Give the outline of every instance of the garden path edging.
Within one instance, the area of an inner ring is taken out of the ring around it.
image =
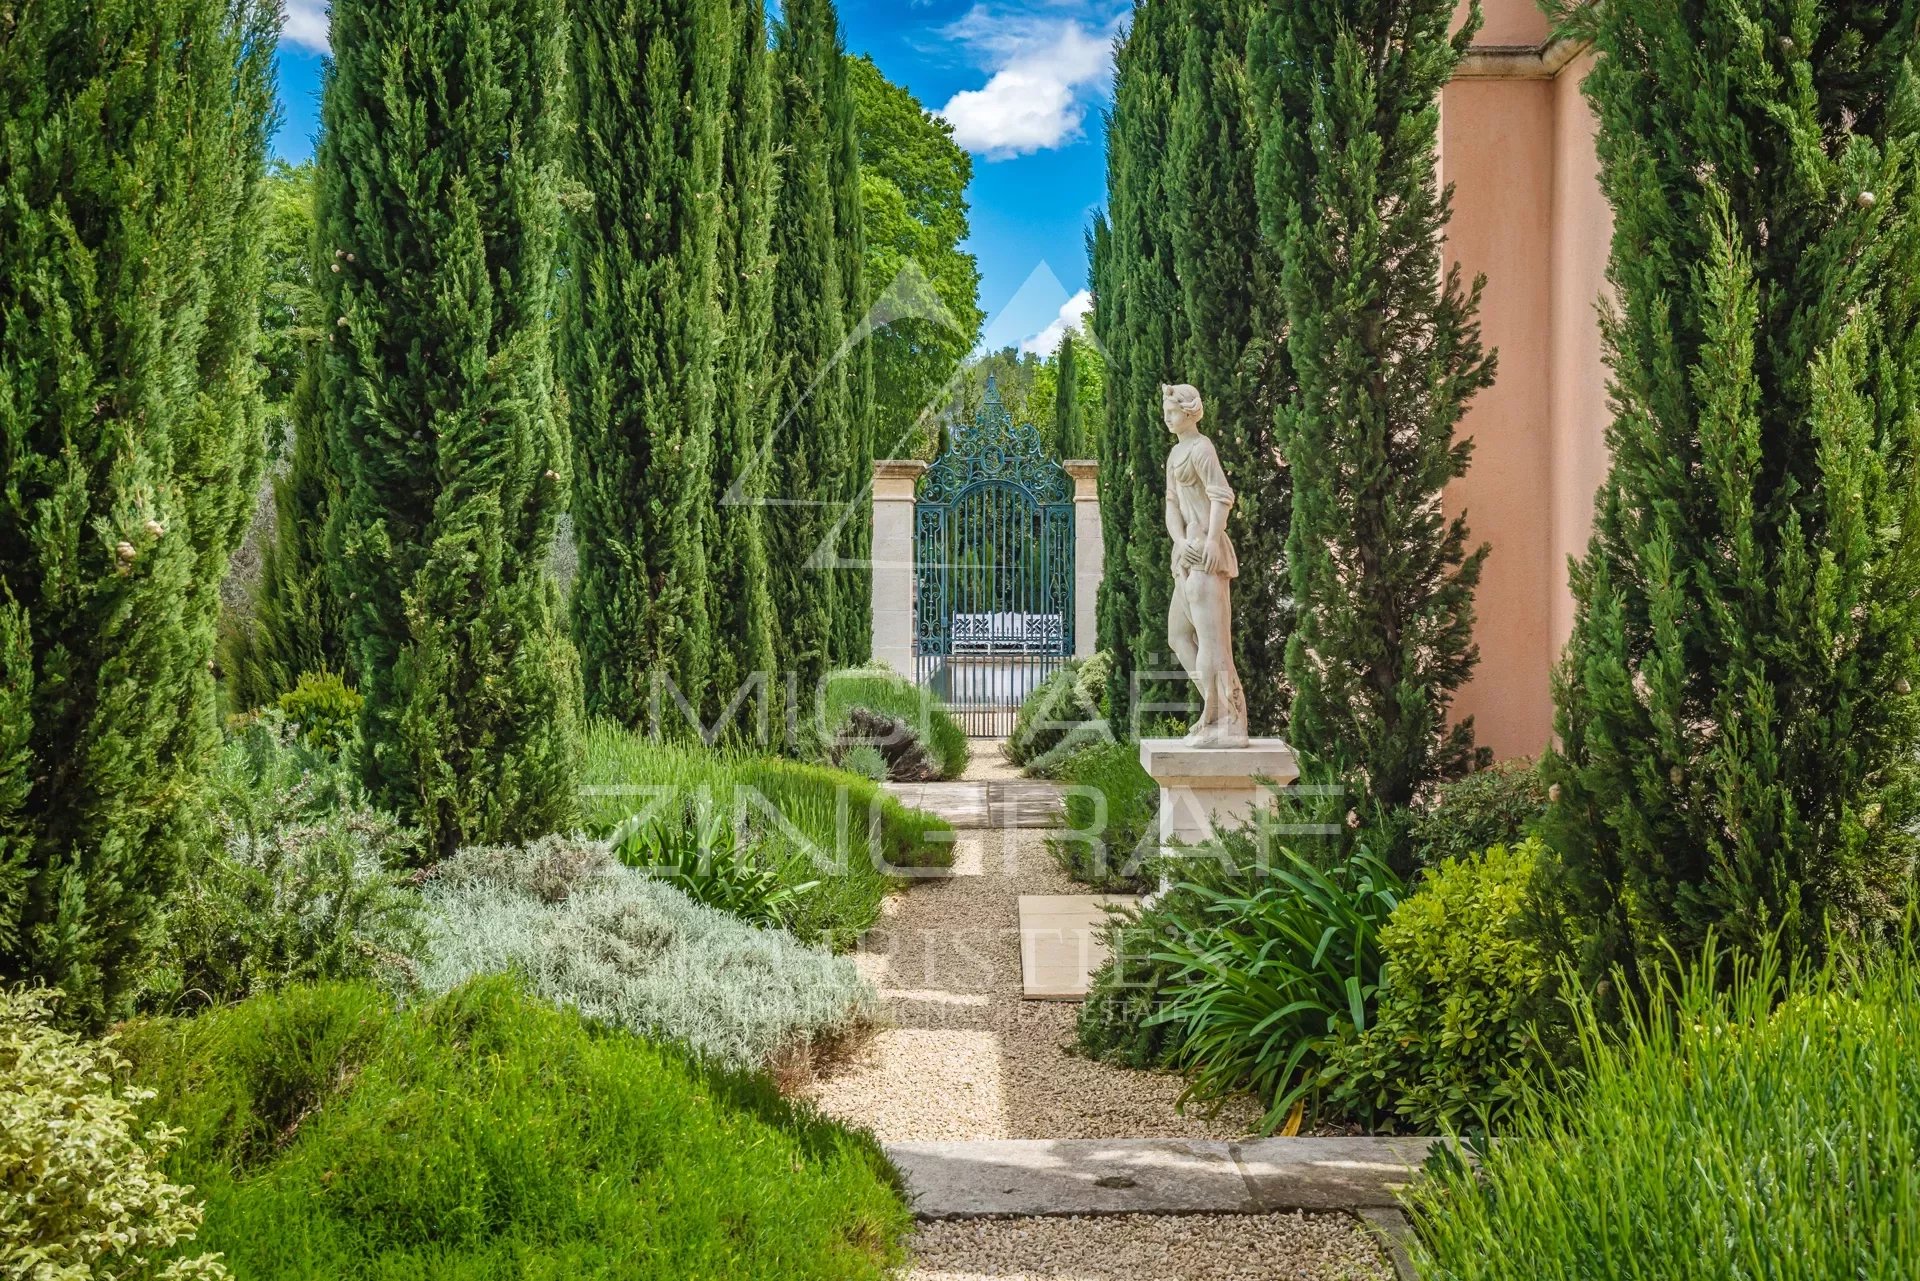
[[[1169,1139],[1115,1140],[996,1140],[886,1144],[886,1154],[904,1178],[915,1215],[922,1219],[1160,1214],[1251,1214],[1293,1210],[1330,1211],[1394,1210],[1399,1204],[1395,1191],[1408,1183],[1425,1158],[1433,1139],[1363,1136],[1232,1141]]]

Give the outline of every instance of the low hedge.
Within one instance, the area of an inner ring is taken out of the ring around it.
[[[298,988],[185,1020],[160,1020],[130,1027],[122,1043],[138,1084],[157,1091],[152,1113],[183,1131],[168,1170],[205,1199],[205,1221],[193,1250],[219,1250],[237,1281],[318,1281],[340,1277],[674,1281],[695,1277],[777,1277],[801,1281],[883,1281],[901,1261],[912,1218],[876,1145],[783,1101],[767,1079],[696,1069],[677,1053],[523,996],[509,979],[476,982],[430,1004],[397,1012],[385,992],[357,984]]]
[[[800,899],[785,924],[800,938],[839,950],[852,946],[874,921],[892,881],[890,869],[946,867],[953,861],[950,823],[905,806],[870,779],[828,767],[772,758],[725,756],[705,750],[663,744],[615,726],[597,723],[588,730],[582,806],[589,833],[602,838],[634,814],[694,799],[746,814],[760,828],[763,851],[793,884],[820,882]]]
[[[824,680],[808,737],[810,754],[821,763],[848,767],[847,755],[876,751],[885,763],[888,778],[899,783],[957,779],[966,769],[971,753],[964,729],[939,697],[885,667],[875,666],[834,671]]]
[[[1078,725],[1104,719],[1105,689],[1113,666],[1110,656],[1100,653],[1088,659],[1069,659],[1032,690],[1023,701],[1003,751],[1013,764],[1027,766],[1053,749]]]

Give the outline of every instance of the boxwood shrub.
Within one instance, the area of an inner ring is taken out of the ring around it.
[[[1383,963],[1380,1003],[1370,1024],[1332,1055],[1327,1074],[1331,1108],[1363,1122],[1427,1132],[1499,1132],[1526,1093],[1547,1084],[1552,1063],[1569,1046],[1553,958],[1544,951],[1534,931],[1531,886],[1542,847],[1536,840],[1512,849],[1496,847],[1471,860],[1448,859],[1429,871],[1414,894],[1400,902],[1379,934]]]

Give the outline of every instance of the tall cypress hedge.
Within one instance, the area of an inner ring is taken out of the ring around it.
[[[1078,362],[1076,356],[1079,340],[1077,333],[1069,331],[1063,334],[1055,358],[1055,373],[1056,385],[1052,442],[1055,455],[1062,460],[1082,458],[1086,447],[1084,413],[1078,393]]]
[[[1601,184],[1616,213],[1609,272],[1615,300],[1602,331],[1612,379],[1611,469],[1599,496],[1595,537],[1573,576],[1577,621],[1560,676],[1551,842],[1564,861],[1569,903],[1588,920],[1592,975],[1621,964],[1637,975],[1700,952],[1709,937],[1750,948],[1778,930],[1795,951],[1874,936],[1898,922],[1912,893],[1920,799],[1920,493],[1914,467],[1920,420],[1920,225],[1915,57],[1920,8],[1910,1],[1758,8],[1715,0],[1687,5],[1615,0],[1574,15],[1600,55],[1585,88],[1597,115]]]
[[[514,840],[564,828],[574,811],[580,674],[547,567],[555,523],[565,504],[569,466],[552,356],[564,159],[567,24],[558,0],[336,0],[332,12],[334,60],[322,111],[328,136],[319,215],[320,243],[341,271],[325,276],[335,317],[322,388],[333,464],[343,486],[328,532],[364,714],[367,778],[375,797],[417,821],[441,854],[465,842]]]
[[[210,840],[202,778],[218,734],[211,674],[220,581],[251,512],[263,446],[257,345],[265,152],[274,117],[271,75],[277,6],[224,0],[45,0],[0,14],[0,397],[0,783],[0,974],[63,988],[66,1019],[96,1025],[126,1012],[158,914],[183,859],[203,854]]]
[[[591,198],[573,222],[568,266],[563,370],[570,393],[574,450],[574,528],[580,556],[572,610],[590,713],[642,725],[657,706],[665,729],[685,730],[665,681],[697,709],[705,702],[716,640],[707,582],[718,396],[714,366],[724,336],[716,257],[727,212],[722,202],[725,134],[737,39],[729,0],[616,0],[573,6],[577,174]]]
[[[844,330],[847,336],[847,450],[833,517],[838,528],[834,539],[842,567],[836,601],[834,656],[839,665],[863,664],[872,654],[871,475],[876,443],[875,343],[868,312],[858,126],[849,61],[843,50],[833,63],[827,91],[829,137],[835,237],[838,247]]]

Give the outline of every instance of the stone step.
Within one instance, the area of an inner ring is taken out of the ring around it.
[[[1194,1140],[1003,1140],[887,1144],[886,1153],[905,1180],[916,1216],[927,1220],[970,1217],[1136,1214],[1248,1214],[1281,1211],[1391,1210],[1397,1207],[1396,1190],[1410,1182],[1435,1139],[1361,1136],[1259,1139],[1234,1142]]]

